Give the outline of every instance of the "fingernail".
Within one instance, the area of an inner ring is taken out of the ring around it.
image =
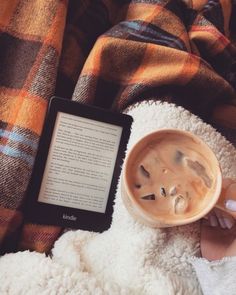
[[[224,224],[224,219],[222,218],[218,218],[220,225],[224,230],[226,227],[225,222]]]
[[[227,228],[230,229],[232,228],[233,224],[233,223],[230,219],[226,218],[222,218],[224,219],[224,222]]]
[[[218,225],[217,218],[213,215],[212,214],[209,218],[210,225],[214,227],[216,227]]]
[[[227,200],[225,203],[225,207],[230,210],[232,211],[236,211],[236,201],[232,200]]]

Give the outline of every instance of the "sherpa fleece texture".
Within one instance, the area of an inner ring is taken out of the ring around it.
[[[162,229],[154,229],[141,225],[131,217],[122,203],[119,183],[117,191],[112,224],[109,230],[101,234],[82,231],[68,231],[55,243],[51,259],[43,254],[32,252],[20,252],[3,256],[0,260],[0,294],[33,294],[107,294],[111,295],[115,294],[182,295],[201,295],[202,291],[195,272],[190,261],[194,256],[199,257],[199,222],[185,226]],[[144,102],[136,105],[131,109],[127,111],[134,119],[131,135],[127,150],[131,148],[135,142],[148,133],[161,128],[175,128],[187,130],[192,132],[204,140],[213,150],[219,159],[224,176],[236,177],[236,150],[225,138],[210,126],[204,123],[198,118],[182,108],[165,103]]]
[[[226,257],[220,260],[211,262],[205,259],[193,259],[192,263],[197,273],[198,278],[201,284],[204,295],[232,295],[236,294],[236,281],[235,277],[236,261],[236,257]]]

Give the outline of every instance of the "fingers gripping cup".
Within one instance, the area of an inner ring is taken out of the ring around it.
[[[127,156],[125,160],[122,178],[122,198],[130,214],[142,223],[152,227],[167,227],[187,224],[195,221],[203,217],[216,205],[222,207],[224,202],[225,192],[222,188],[222,176],[219,163],[214,153],[201,139],[189,132],[173,129],[163,129],[149,134],[136,143]]]

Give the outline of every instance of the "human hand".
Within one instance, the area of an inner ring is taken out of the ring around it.
[[[205,218],[209,220],[209,225],[213,226],[214,227],[219,225],[222,228],[226,228],[230,229],[234,225],[236,221],[235,217],[236,209],[236,181],[232,179],[225,179],[223,180],[222,189],[222,194],[224,202],[222,200],[221,203],[221,210],[214,208]],[[232,215],[228,214],[230,213],[234,213]],[[228,210],[228,212],[225,211]],[[225,206],[224,208],[222,207]]]
[[[202,257],[208,259],[209,261],[222,259],[223,257],[232,256],[236,256],[236,226],[231,227],[231,229],[227,229],[217,226],[213,227],[209,225],[209,221],[204,219],[203,218],[201,225],[201,236],[200,241],[201,251]]]
[[[203,257],[211,261],[221,259],[227,256],[236,256],[236,228],[235,219],[230,215],[226,212],[216,208],[215,208],[208,214],[207,219],[202,219],[201,230],[201,247],[202,257]],[[230,198],[230,194],[228,194],[225,203],[225,208],[233,212],[236,212],[236,201]],[[234,196],[236,195],[236,191],[232,190],[232,185],[229,191]],[[227,181],[223,183],[225,187],[228,185]]]
[[[224,211],[220,210],[221,209],[214,208],[207,216],[205,219],[208,220],[208,225],[214,227],[220,227],[223,229],[231,229],[234,225],[236,222],[236,220],[230,215]],[[226,201],[230,203],[225,203],[227,204],[226,208],[235,212],[236,212],[236,208],[233,207],[236,206],[236,202],[233,200],[229,200],[228,201]],[[231,201],[232,201],[232,204],[234,205],[231,205]]]

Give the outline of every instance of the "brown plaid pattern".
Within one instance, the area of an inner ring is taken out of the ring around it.
[[[216,118],[225,123],[223,132],[233,141],[235,140],[236,120],[236,49],[235,45],[236,35],[236,4],[234,0],[192,0],[187,1],[173,0],[86,0],[82,1],[72,0],[39,0],[35,1],[19,0],[2,0],[0,4],[0,165],[1,169],[0,188],[0,241],[3,250],[11,250],[11,246],[20,240],[20,248],[34,249],[40,251],[48,251],[60,232],[58,227],[25,224],[21,211],[32,168],[47,105],[48,98],[54,94],[82,102],[120,111],[129,105],[139,101],[153,99],[170,101],[183,106],[200,116],[206,121],[213,123]],[[228,104],[226,116],[221,114],[221,104]]]
[[[0,165],[1,169],[0,188],[0,243],[7,251],[14,246],[13,242],[22,223],[23,217],[21,211],[25,194],[31,173],[47,106],[47,100],[53,95],[55,86],[57,67],[61,50],[66,14],[67,2],[51,0],[44,1],[13,1],[3,0],[0,4],[0,124]],[[45,234],[44,244],[52,244],[51,239],[47,239]],[[32,238],[28,248],[32,248],[34,242]],[[23,244],[26,244],[23,235]]]
[[[209,1],[200,12],[188,8],[180,1],[131,1],[126,7],[125,17],[98,38],[86,61],[80,75],[74,92],[73,99],[83,102],[121,110],[133,102],[152,98],[161,99],[166,96],[173,102],[183,106],[209,121],[212,110],[215,105],[222,102],[232,102],[235,98],[235,69],[231,69],[235,63],[235,48],[230,41],[224,34],[225,28],[229,21],[223,18],[223,7],[219,1]],[[211,24],[215,20],[216,25]],[[219,91],[215,91],[216,85]]]

